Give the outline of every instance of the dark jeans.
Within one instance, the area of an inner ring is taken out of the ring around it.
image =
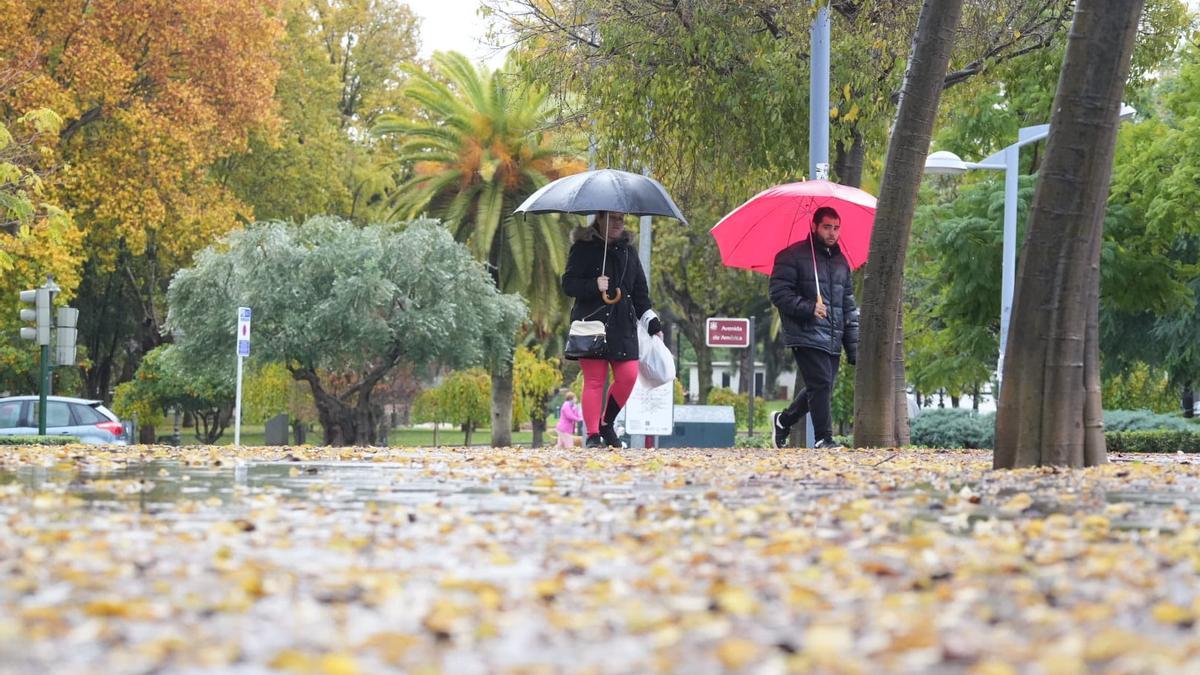
[[[805,387],[798,391],[793,401],[781,414],[779,420],[782,425],[789,428],[801,420],[805,414],[811,414],[814,431],[813,441],[832,438],[832,422],[831,409],[832,393],[840,362],[840,355],[833,355],[822,350],[802,347],[793,347],[792,351]]]

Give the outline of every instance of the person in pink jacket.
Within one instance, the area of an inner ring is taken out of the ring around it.
[[[574,434],[577,423],[582,420],[582,414],[575,402],[576,396],[572,391],[565,394],[565,400],[560,410],[559,418],[556,428],[558,435],[557,448],[573,448],[579,446],[579,437]]]

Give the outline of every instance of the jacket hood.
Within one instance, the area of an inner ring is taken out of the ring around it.
[[[572,243],[583,241],[593,241],[602,242],[604,237],[594,226],[576,226],[571,233],[571,239]],[[632,234],[626,229],[619,238],[610,239],[611,242],[617,242],[628,243],[632,241]]]

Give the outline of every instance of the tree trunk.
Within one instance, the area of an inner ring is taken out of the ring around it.
[[[536,416],[531,420],[532,432],[531,448],[541,448],[544,444],[544,433],[546,429],[546,418],[544,414],[540,416]]]
[[[492,377],[491,428],[491,446],[496,447],[512,447],[513,363],[513,359],[511,354],[499,362],[493,370]]]
[[[1183,387],[1181,398],[1181,405],[1183,413],[1183,417],[1188,418],[1193,418],[1195,414],[1195,393],[1189,384]]]
[[[538,399],[535,404],[531,419],[532,436],[531,447],[536,448],[541,448],[544,444],[544,434],[547,427],[547,397],[543,396]]]
[[[1082,0],[1077,3],[1056,95],[1045,154],[1029,216],[1028,233],[1021,252],[996,427],[995,468],[1051,465],[1079,467],[1105,463],[1099,368],[1098,315],[1100,247],[1118,125],[1118,115],[1143,1],[1112,3]]]
[[[699,344],[693,343],[697,357],[698,387],[698,401],[695,403],[706,404],[712,387],[712,350],[701,342]]]
[[[908,419],[907,393],[905,363],[905,354],[903,338],[903,304],[898,309],[893,356],[893,380],[892,384],[895,403],[895,413],[893,419],[893,430],[896,446],[905,446],[911,443]]]
[[[899,322],[903,293],[903,270],[924,162],[926,158],[948,63],[961,13],[962,0],[925,0],[919,17],[886,158],[864,281],[861,322],[862,340],[859,351],[859,365],[856,369],[854,438],[855,447],[894,447],[901,443],[900,429],[906,428],[907,403],[898,396],[897,376],[902,377],[903,362],[902,331]]]
[[[863,167],[865,162],[865,142],[862,134],[855,125],[851,130],[851,141],[848,148],[844,141],[838,140],[835,145],[835,154],[834,171],[839,183],[851,187],[861,187]]]
[[[293,379],[306,381],[310,386],[319,421],[323,429],[323,444],[327,446],[343,447],[355,445],[358,441],[357,411],[326,391],[321,384],[315,371],[307,368],[292,371]]]
[[[973,385],[973,392],[972,397],[973,399],[972,408],[975,413],[979,412],[980,399],[981,393],[981,387],[979,382],[975,382]]]
[[[951,407],[954,409],[958,409],[960,406],[960,397],[954,394],[950,395],[951,403]]]

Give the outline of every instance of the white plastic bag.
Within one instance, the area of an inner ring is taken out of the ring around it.
[[[650,318],[657,318],[653,311],[647,310],[638,322],[637,328],[639,343],[639,373],[642,380],[645,385],[652,388],[666,384],[674,380],[676,376],[676,370],[673,356],[663,341],[660,335],[650,336],[647,329]]]

